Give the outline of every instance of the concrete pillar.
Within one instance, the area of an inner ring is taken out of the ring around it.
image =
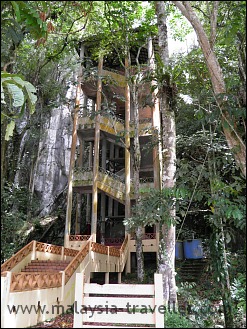
[[[109,272],[105,272],[105,284],[109,284]]]
[[[113,200],[110,196],[108,200],[108,216],[112,216],[113,212]],[[110,159],[114,158],[114,145],[112,142],[110,145]]]
[[[125,96],[125,132],[126,130],[125,137],[125,189],[126,187],[125,196],[125,217],[126,219],[130,217],[130,90],[129,86],[127,82],[129,79],[129,61],[127,57],[126,56],[125,63],[125,75],[126,79]],[[127,234],[127,231],[124,233]]]
[[[75,235],[80,234],[81,225],[82,219],[81,207],[82,203],[82,195],[79,193],[77,193],[77,201],[76,214],[75,231]]]
[[[91,213],[91,195],[89,192],[86,197],[87,198],[86,205],[86,222],[87,224],[90,223]]]
[[[106,169],[106,160],[107,146],[107,142],[105,138],[102,141],[102,154],[101,163],[101,167],[104,169]]]
[[[131,273],[131,254],[128,250],[128,255],[125,268],[125,274]]]
[[[119,204],[118,201],[114,200],[114,216],[118,216],[118,208]]]
[[[101,215],[101,243],[104,244],[105,244],[105,202],[106,204],[105,198],[106,200],[105,193],[103,192],[101,192],[101,207],[100,211]]]
[[[100,134],[100,117],[99,113],[101,109],[102,87],[102,80],[101,80],[103,64],[103,57],[99,57],[98,70],[98,74],[99,74],[97,86],[97,98],[96,105],[95,128],[94,145],[93,178],[92,201],[92,212],[91,229],[91,233],[93,236],[93,241],[96,241],[97,225],[97,220],[98,198],[98,188],[97,183],[98,179],[99,161],[99,156]]]

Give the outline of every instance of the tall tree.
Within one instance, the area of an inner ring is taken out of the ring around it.
[[[175,163],[176,159],[176,135],[174,106],[174,90],[167,68],[169,60],[167,28],[166,21],[167,16],[165,3],[162,1],[156,1],[155,4],[156,8],[158,31],[159,53],[162,63],[162,83],[159,88],[160,98],[160,106],[162,125],[162,148],[163,152],[162,161],[162,188],[173,188],[175,185],[175,175],[176,167]],[[163,275],[164,303],[177,303],[176,285],[175,278],[175,226],[170,220],[170,224],[164,222],[160,228],[160,240],[161,250],[159,253],[159,260],[158,269]],[[176,218],[175,202],[169,209],[171,218]]]
[[[219,1],[212,2],[212,8],[210,12],[210,36],[208,36],[203,25],[189,1],[172,1],[174,4],[188,20],[191,24],[197,36],[199,44],[203,52],[208,70],[210,75],[212,86],[218,106],[219,106],[221,113],[222,128],[229,147],[233,153],[237,164],[241,170],[242,174],[246,177],[246,146],[237,128],[237,119],[227,111],[228,97],[223,74],[222,73],[222,69],[215,52],[214,47],[216,41],[217,21]]]
[[[133,149],[132,155],[133,163],[133,171],[135,202],[137,204],[139,203],[140,193],[139,191],[140,187],[140,174],[141,156],[141,152],[139,136],[139,111],[140,107],[139,100],[139,88],[141,72],[140,66],[138,61],[139,51],[137,57],[136,55],[136,60],[138,64],[137,67],[138,67],[137,72],[133,77],[132,75],[132,81],[130,89],[132,95],[133,107],[134,121],[133,119],[134,126]],[[144,261],[142,243],[143,225],[138,225],[135,230],[136,240],[136,246],[137,268],[137,277],[139,282],[143,282],[144,278]]]

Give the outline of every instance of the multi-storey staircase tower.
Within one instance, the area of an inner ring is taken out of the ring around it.
[[[104,63],[102,57],[99,61],[97,76],[91,74],[88,80],[83,78],[81,66],[79,72],[72,138],[70,169],[69,174],[65,237],[64,246],[58,246],[36,241],[32,241],[1,265],[1,291],[2,295],[1,320],[1,328],[21,328],[31,326],[41,321],[54,317],[54,306],[59,314],[66,310],[66,306],[74,304],[75,298],[75,279],[76,273],[83,273],[85,283],[89,281],[93,272],[105,272],[105,282],[109,284],[109,272],[118,272],[118,282],[121,283],[121,274],[124,270],[130,273],[131,265],[131,252],[135,252],[135,241],[125,230],[122,221],[130,216],[131,203],[134,199],[130,148],[132,147],[133,131],[133,116],[129,86],[127,82],[128,60],[125,61],[125,74],[122,68],[117,72],[102,66]],[[156,102],[152,105],[142,104],[139,109],[139,137],[141,146],[142,158],[140,173],[140,184],[158,187],[160,174],[158,163],[158,152],[156,147],[148,150],[147,145],[151,140],[153,132],[159,125],[159,110]],[[158,249],[158,235],[155,231],[146,233],[143,229],[143,251],[157,253]],[[71,224],[73,195],[76,195],[77,211],[72,233]],[[141,100],[151,93],[150,84],[144,84],[141,89]],[[149,52],[144,48],[142,65],[153,56],[149,45]],[[81,231],[83,222],[91,225],[90,231],[86,234]],[[85,212],[82,211],[81,195],[84,195]],[[83,104],[79,101],[83,95]]]
[[[123,224],[123,219],[129,217],[131,206],[134,200],[134,193],[132,163],[130,148],[132,148],[134,132],[133,113],[129,85],[127,81],[129,62],[125,60],[125,68],[118,67],[118,70],[107,67],[108,63],[101,58],[98,64],[98,68],[92,67],[91,75],[88,75],[89,69],[87,68],[87,78],[82,78],[81,85],[81,93],[83,97],[83,103],[80,107],[76,122],[77,150],[75,165],[72,169],[72,188],[77,200],[77,211],[76,218],[71,219],[71,212],[67,213],[65,237],[65,247],[73,246],[70,241],[76,240],[75,235],[92,234],[94,240],[107,245],[107,240],[119,239],[123,240],[127,233]],[[157,102],[146,104],[143,100],[152,95],[150,83],[145,83],[140,87],[139,128],[139,138],[141,149],[140,186],[159,187],[160,175],[158,147],[147,147],[151,143],[154,132],[160,125],[159,111]],[[146,49],[142,57],[143,71],[148,70],[147,61],[153,57],[152,51]],[[151,233],[156,233],[155,227]],[[87,226],[87,231],[83,230]]]

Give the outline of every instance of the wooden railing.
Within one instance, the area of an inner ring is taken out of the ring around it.
[[[148,328],[146,327],[164,328],[164,321],[165,307],[163,304],[163,291],[162,274],[154,274],[154,284],[144,284],[140,285],[132,284],[107,284],[101,285],[93,283],[84,283],[83,273],[76,274],[75,299],[78,305],[84,305],[83,311],[79,312],[75,310],[74,315],[74,328]],[[89,311],[89,305],[95,305],[94,312]]]
[[[116,116],[107,114],[106,115],[102,114],[101,114],[99,119],[100,121],[100,129],[114,135],[120,136],[124,136],[125,125],[123,120]],[[147,118],[139,121],[139,135],[142,136],[148,135],[152,134],[152,120],[151,118]],[[94,128],[95,126],[95,119],[87,115],[83,116],[81,115],[78,119],[78,126],[82,128]],[[132,120],[130,123],[130,133],[131,137],[133,137],[134,131],[134,124]]]
[[[126,261],[126,260],[128,256],[128,244],[129,238],[127,234],[121,246],[120,251],[120,267],[121,271],[123,271]]]
[[[3,318],[4,329],[11,325],[9,320],[8,305],[30,305],[38,303],[42,305],[46,304],[48,309],[53,305],[55,297],[59,303],[68,303],[70,306],[74,301],[74,297],[75,281],[74,283],[75,274],[83,271],[85,280],[89,282],[91,272],[107,272],[109,277],[109,272],[122,272],[124,268],[128,246],[128,237],[126,237],[122,244],[120,249],[103,245],[93,242],[91,238],[84,242],[85,246],[80,251],[68,248],[33,241],[23,248],[6,263],[2,265],[3,269],[1,283],[3,284],[1,289],[4,293],[1,301]],[[74,257],[63,271],[57,272],[10,272],[13,267],[15,271],[21,269],[23,264],[35,258],[47,258],[43,254],[48,254],[48,259],[64,259],[63,255]],[[22,327],[30,327],[30,316],[28,317],[24,314],[20,315],[19,318],[15,317],[16,324],[21,322]],[[35,325],[35,320],[32,312],[32,318],[31,322]],[[44,319],[49,319],[49,315],[45,315]],[[51,257],[51,253],[55,255]],[[15,315],[13,314],[12,320]]]
[[[156,239],[156,233],[144,233],[142,236],[142,240],[155,239]],[[131,240],[135,240],[135,234],[132,234],[131,236]]]
[[[74,249],[68,248],[64,248],[64,256],[68,256],[75,257],[78,253],[79,251]]]
[[[124,238],[105,238],[104,241],[106,245],[114,245],[112,246],[116,245],[114,246],[118,245],[122,245],[124,241]]]
[[[1,265],[1,272],[10,271],[19,263],[29,254],[33,251],[34,241],[32,241],[29,243],[15,254],[5,262]]]
[[[45,243],[39,242],[37,242],[36,245],[36,251],[47,253],[58,254],[56,255],[61,255],[62,251],[62,246],[59,246]]]
[[[113,256],[120,257],[120,250],[116,248],[107,246],[94,242],[92,242],[92,251],[93,251],[97,253]]]
[[[120,266],[125,265],[121,263],[126,260],[126,248],[128,244],[128,237],[125,238],[120,249],[99,244],[91,241],[91,235],[86,244],[81,251],[68,248],[64,248],[64,255],[74,257],[73,259],[64,270],[59,272],[29,273],[20,272],[18,273],[11,273],[10,292],[26,291],[38,289],[45,289],[59,287],[66,284],[87,255],[90,250],[96,253],[117,257],[121,257],[119,261],[121,262]],[[7,272],[11,270],[14,266],[31,252],[33,251],[34,241],[33,241],[23,248],[16,254],[10,258],[7,262],[2,265],[2,276],[6,276]],[[36,242],[36,251],[57,254],[57,255],[61,254],[63,247],[40,242]]]
[[[82,250],[78,252],[77,250],[77,254],[75,257],[69,264],[65,269],[64,271],[65,275],[65,283],[67,283],[70,278],[76,270],[80,264],[86,256],[88,253],[90,249],[90,246],[91,240],[89,240]]]
[[[59,287],[62,285],[62,273],[57,272],[53,272],[49,273],[50,272],[40,273],[25,273],[21,272],[23,273],[11,273],[11,275],[10,292],[27,291],[38,289],[45,289]]]
[[[69,241],[87,241],[91,236],[92,235],[69,235]]]

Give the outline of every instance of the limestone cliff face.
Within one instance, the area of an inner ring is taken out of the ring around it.
[[[52,110],[50,119],[44,128],[44,136],[40,142],[38,159],[37,164],[37,168],[34,174],[34,192],[39,196],[40,204],[40,209],[41,211],[39,215],[42,216],[49,214],[53,208],[54,203],[56,199],[64,190],[66,188],[70,157],[71,137],[71,116],[68,107],[62,106],[53,110]]]
[[[28,152],[26,150],[26,143],[32,138],[28,130],[24,133],[20,144],[19,157],[19,170],[17,170],[15,177],[15,186],[22,186],[28,182],[23,182],[24,176],[29,176],[29,190],[31,190],[38,200],[39,206],[37,213],[38,216],[45,216],[50,214],[57,206],[57,202],[63,193],[66,197],[67,178],[69,170],[72,127],[73,125],[71,113],[71,108],[69,102],[73,108],[75,93],[75,88],[71,87],[68,91],[66,96],[68,103],[62,104],[50,111],[50,115],[47,116],[41,128],[41,132],[39,142],[35,149]],[[30,152],[35,160],[31,160]],[[67,199],[63,198],[64,203]]]
[[[56,205],[57,200],[67,187],[69,169],[71,145],[72,139],[72,127],[73,125],[71,113],[73,106],[75,95],[75,88],[73,85],[68,91],[66,96],[69,102],[66,104],[60,106],[52,111],[51,115],[44,128],[45,133],[44,136],[40,142],[38,159],[37,164],[37,169],[34,176],[34,181],[33,181],[35,193],[39,195],[41,203],[40,206],[40,216],[44,216],[50,213]],[[72,109],[68,104],[72,104]]]

